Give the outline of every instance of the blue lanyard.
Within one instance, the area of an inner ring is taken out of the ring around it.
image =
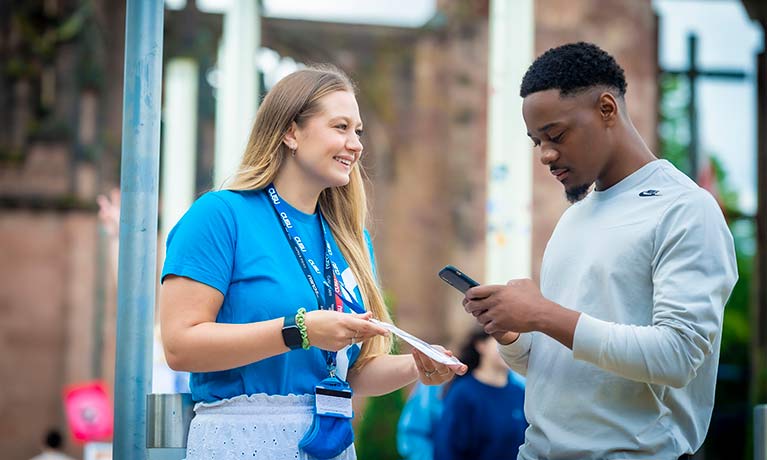
[[[353,311],[359,314],[363,314],[366,312],[363,306],[358,303],[348,289],[341,283],[339,283],[340,287],[346,294],[345,296],[339,294],[341,301],[349,307]],[[335,266],[334,269],[338,269]],[[338,292],[338,290],[335,291]]]
[[[327,226],[321,213],[319,214],[325,248],[324,261],[324,273],[322,273],[313,259],[306,254],[307,250],[288,217],[286,206],[272,183],[266,188],[285,235],[302,270],[317,299],[318,308],[332,310],[335,306],[338,311],[342,310],[342,306],[339,301],[344,303],[357,313],[364,313],[364,308],[355,302],[348,290],[339,280],[341,275],[337,265],[332,259],[333,255]],[[324,351],[329,372],[334,375],[336,364],[336,352]],[[310,266],[316,273],[324,278],[323,282],[325,294],[324,301],[310,270]],[[345,291],[347,296],[341,295],[341,288]]]

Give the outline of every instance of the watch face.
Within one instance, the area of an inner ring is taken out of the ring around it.
[[[299,330],[297,326],[293,325],[294,326],[287,326],[282,328],[282,334],[285,345],[292,349],[300,348],[302,345],[302,338]]]

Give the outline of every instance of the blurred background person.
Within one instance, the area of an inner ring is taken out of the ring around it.
[[[63,439],[59,430],[54,428],[48,431],[45,436],[42,451],[39,455],[34,456],[29,460],[75,460],[74,458],[66,454],[62,451],[63,443]]]
[[[519,447],[523,444],[527,423],[524,417],[524,380],[508,368],[499,353],[496,341],[482,330],[477,330],[471,333],[458,358],[469,367],[469,372],[446,385],[441,417],[434,427],[434,459],[445,460],[493,460],[516,459]]]
[[[433,460],[433,446],[434,430],[442,414],[442,400],[443,386],[434,386],[424,385],[419,382],[415,386],[402,411],[397,426],[397,452],[406,460]]]

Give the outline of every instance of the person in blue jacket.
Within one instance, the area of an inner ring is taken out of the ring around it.
[[[401,413],[397,427],[397,450],[404,460],[433,460],[433,445],[434,429],[442,414],[442,399],[443,387],[424,385],[417,382]]]
[[[524,443],[524,435],[527,425],[524,415],[524,381],[516,374],[510,371],[499,353],[495,339],[479,329],[470,336],[458,357],[469,367],[469,372],[446,385],[441,418],[434,428],[434,459],[445,460],[493,460],[516,459],[519,447]]]
[[[160,295],[160,318],[167,361],[171,368],[191,372],[190,387],[196,406],[187,441],[187,460],[238,458],[279,459],[354,459],[351,395],[382,395],[418,380],[427,385],[438,385],[465,371],[465,366],[441,364],[416,351],[409,355],[389,355],[391,338],[381,322],[390,322],[375,276],[372,248],[365,226],[367,208],[360,160],[362,124],[352,82],[340,71],[329,66],[301,69],[280,80],[261,103],[240,167],[224,190],[209,192],[198,199],[169,234]]]

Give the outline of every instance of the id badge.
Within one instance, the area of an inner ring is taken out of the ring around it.
[[[315,388],[316,414],[342,418],[353,418],[352,397],[352,390],[348,383],[334,377],[323,379]]]

